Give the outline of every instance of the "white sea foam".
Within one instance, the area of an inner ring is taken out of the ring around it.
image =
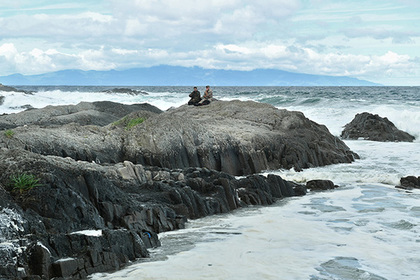
[[[102,236],[102,230],[81,230],[83,231],[79,231],[71,233],[72,234],[76,234],[90,236],[97,237]]]
[[[418,237],[418,227],[420,217],[411,215],[410,209],[417,204],[420,193],[410,194],[378,185],[359,184],[328,192],[313,193],[304,197],[287,199],[272,207],[247,209],[232,214],[210,217],[189,223],[189,229],[168,234],[160,235],[164,251],[166,241],[172,245],[175,239],[182,243],[186,240],[195,243],[195,247],[171,255],[165,260],[135,264],[125,270],[111,274],[96,274],[92,279],[267,279],[344,279],[332,276],[326,277],[323,265],[338,258],[354,259],[354,267],[347,268],[365,275],[383,277],[373,279],[416,279],[420,274],[417,269],[420,262],[420,258],[417,253],[420,248]]]

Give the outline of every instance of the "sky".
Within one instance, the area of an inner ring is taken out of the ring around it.
[[[0,76],[18,73],[29,75],[68,69],[95,70],[116,70],[163,65],[235,70],[276,69],[300,73],[355,77],[385,85],[420,86],[420,0],[256,0],[72,0],[18,0],[10,1],[0,0]]]

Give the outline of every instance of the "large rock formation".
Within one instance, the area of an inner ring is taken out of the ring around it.
[[[21,148],[45,155],[54,155],[89,161],[115,163],[127,160],[145,165],[170,168],[205,167],[235,175],[246,175],[269,169],[290,168],[300,169],[331,164],[352,162],[357,156],[339,139],[331,134],[326,127],[309,120],[302,113],[277,109],[271,105],[253,102],[232,101],[226,102],[218,101],[206,106],[196,107],[187,105],[158,114],[151,114],[150,110],[142,110],[127,116],[127,120],[143,119],[144,123],[128,128],[126,122],[113,123],[104,127],[96,126],[82,126],[72,123],[58,127],[47,127],[37,118],[31,123],[43,125],[39,126],[34,125],[15,128],[13,137],[0,136],[0,146],[11,148]],[[0,116],[0,124],[6,119],[8,124],[15,122],[22,116],[23,120],[33,110],[13,115]],[[40,116],[45,109],[36,110]],[[46,110],[53,110],[49,106]]]
[[[0,199],[0,278],[50,279],[54,277],[71,279],[84,278],[93,272],[114,270],[139,257],[148,257],[147,248],[160,245],[156,233],[182,228],[187,220],[229,211],[249,205],[267,205],[283,197],[306,194],[306,187],[284,180],[278,176],[251,175],[238,179],[232,175],[251,174],[265,169],[292,168],[298,169],[335,163],[350,162],[357,156],[341,141],[329,133],[326,127],[308,120],[302,113],[279,110],[267,104],[235,101],[223,102],[219,101],[203,107],[185,106],[163,112],[149,105],[125,105],[108,102],[82,103],[75,106],[60,106],[29,110],[21,113],[0,116]],[[332,182],[319,181],[309,186],[320,189],[331,188]]]
[[[228,174],[201,168],[192,168],[181,170],[171,170],[154,167],[149,168],[127,162],[110,165],[102,165],[53,156],[44,156],[21,150],[0,149],[0,279],[10,279],[36,275],[45,279],[56,277],[83,278],[94,272],[119,269],[128,262],[140,257],[148,257],[147,248],[160,245],[156,233],[185,227],[186,218],[197,218],[212,214],[223,213],[248,205],[267,205],[282,197],[305,194],[305,187],[286,181],[275,175],[264,176],[252,175],[238,180]],[[35,176],[39,182],[31,188],[24,190],[17,187],[12,178],[24,174]]]
[[[345,139],[357,139],[362,138],[368,140],[385,142],[389,141],[396,142],[413,142],[415,137],[407,133],[396,128],[394,124],[386,118],[383,118],[376,114],[374,115],[370,113],[365,112],[356,115],[354,119],[349,123],[345,125],[344,129],[341,134],[341,137]]]

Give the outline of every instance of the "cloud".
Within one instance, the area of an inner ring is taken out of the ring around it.
[[[382,27],[368,27],[354,28],[344,29],[343,32],[347,37],[351,38],[370,37],[378,40],[391,38],[394,43],[404,44],[408,43],[409,44],[414,43],[414,38],[420,36],[420,31],[416,31],[398,30],[391,26],[384,26]]]
[[[348,75],[380,81],[386,75],[419,74],[414,62],[418,59],[418,45],[420,33],[415,27],[418,20],[415,8],[417,1],[396,0],[376,5],[370,3],[359,6],[362,1],[337,3],[331,0],[266,0],[262,2],[247,0],[209,0],[205,1],[191,0],[175,1],[153,0],[110,0],[97,2],[93,0],[76,1],[40,1],[19,0],[0,4],[0,61],[0,75],[15,73],[32,74],[74,68],[91,70],[125,69],[135,67],[144,67],[163,64],[212,68],[246,70],[258,68],[273,68],[315,74]],[[406,9],[411,3],[413,11]]]

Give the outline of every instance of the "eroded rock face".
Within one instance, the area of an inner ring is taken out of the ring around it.
[[[265,176],[253,175],[239,179],[228,174],[204,168],[192,168],[171,170],[157,167],[146,167],[126,161],[111,165],[104,165],[54,156],[45,156],[18,149],[0,149],[0,243],[8,246],[0,245],[0,277],[13,278],[21,278],[37,275],[45,279],[56,277],[65,277],[74,279],[83,278],[94,272],[115,270],[140,257],[148,257],[147,248],[160,246],[156,233],[183,228],[188,218],[198,218],[213,214],[224,213],[249,205],[267,205],[282,197],[306,194],[305,187],[282,179],[274,175]],[[12,175],[18,175],[23,173],[35,175],[39,180],[39,185],[25,191],[13,190]]]
[[[365,112],[356,115],[354,119],[349,123],[345,125],[344,129],[341,134],[341,137],[345,139],[357,139],[362,138],[368,140],[386,142],[390,141],[395,142],[414,142],[415,137],[407,133],[396,128],[394,124],[386,118],[383,118],[376,114],[375,115],[370,113]]]

